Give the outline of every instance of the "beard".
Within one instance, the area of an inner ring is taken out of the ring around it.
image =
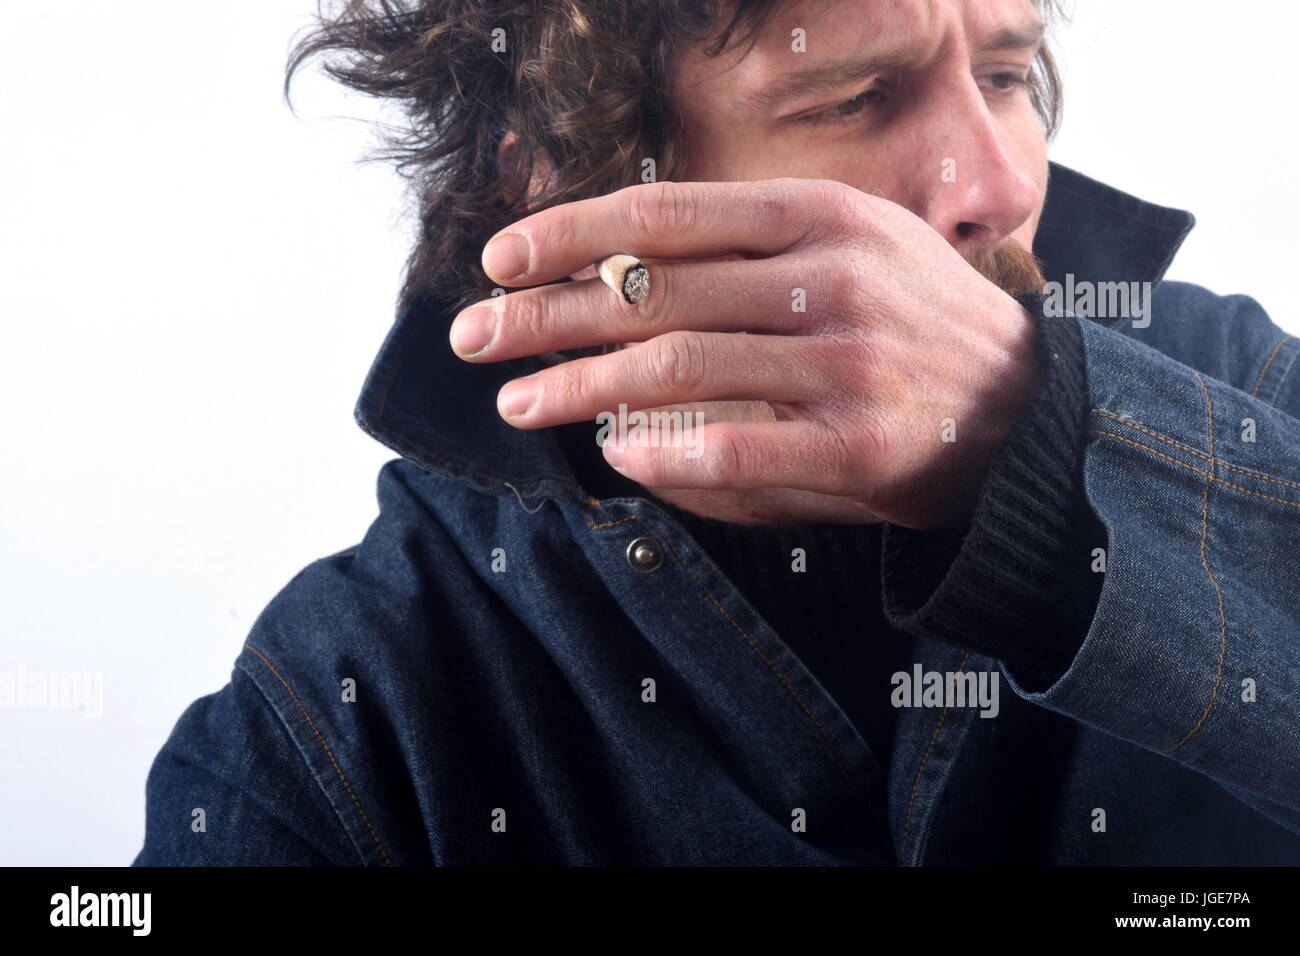
[[[995,246],[981,248],[964,256],[967,262],[984,277],[1012,297],[1028,292],[1041,292],[1047,283],[1041,268],[1041,262],[1029,251],[1013,239],[1008,239]]]

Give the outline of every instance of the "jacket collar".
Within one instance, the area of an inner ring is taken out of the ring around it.
[[[363,430],[400,455],[426,469],[481,491],[524,499],[554,498],[586,504],[592,500],[581,490],[555,429],[524,431],[508,426],[496,412],[496,393],[505,382],[537,368],[527,361],[475,365],[460,360],[450,349],[447,335],[452,315],[445,304],[420,299],[400,312],[371,366],[353,414]],[[1078,281],[1160,281],[1195,220],[1191,213],[1146,202],[1054,163],[1050,165],[1049,189],[1034,246],[1049,281],[1063,281],[1067,271]],[[594,423],[560,427],[586,428],[594,441]]]

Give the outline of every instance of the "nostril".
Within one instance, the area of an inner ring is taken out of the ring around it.
[[[956,232],[959,237],[965,239],[970,237],[976,228],[976,224],[969,222],[960,222],[956,228]]]

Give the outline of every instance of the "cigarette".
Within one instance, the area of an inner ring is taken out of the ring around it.
[[[627,303],[635,305],[645,298],[649,291],[649,274],[644,264],[634,256],[623,254],[615,254],[605,258],[596,264],[596,271],[603,282],[616,292],[620,294]]]

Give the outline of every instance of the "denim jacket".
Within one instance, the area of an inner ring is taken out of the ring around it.
[[[676,521],[647,497],[593,498],[581,488],[550,430],[516,431],[498,418],[493,398],[511,370],[459,361],[446,345],[448,316],[403,309],[373,364],[355,412],[363,429],[399,454],[378,473],[379,514],[358,545],[310,563],[269,602],[237,656],[230,684],[186,709],[155,761],[147,782],[147,835],[136,865],[215,864],[1157,864],[1300,863],[1300,340],[1282,333],[1254,300],[1160,279],[1193,222],[1189,213],[1151,205],[1054,164],[1036,248],[1054,282],[1153,282],[1156,290],[1145,318],[1093,318],[1070,298],[1085,350],[1089,421],[1082,480],[1088,503],[1105,529],[1104,582],[1087,635],[1068,669],[1048,687],[1025,688],[996,660],[920,637],[914,646],[917,672],[1000,674],[1005,691],[992,718],[952,696],[900,709],[888,765],[877,759],[836,701]]]

